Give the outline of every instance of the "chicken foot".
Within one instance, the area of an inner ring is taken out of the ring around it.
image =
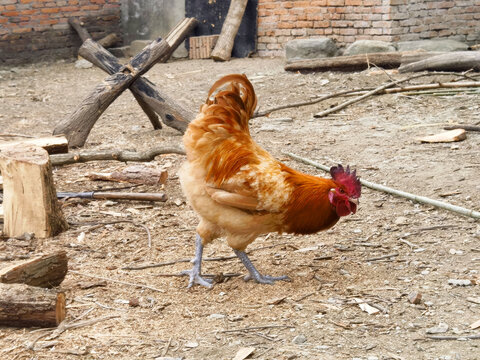
[[[245,277],[245,282],[253,278],[257,283],[266,284],[274,284],[274,282],[279,280],[290,281],[290,278],[287,276],[281,276],[275,277],[267,275],[263,275],[258,271],[250,260],[245,252],[233,249],[233,250],[236,255],[241,261],[245,267],[246,267],[250,274]]]
[[[187,288],[193,287],[193,284],[197,284],[211,288],[212,286],[212,280],[205,279],[201,275],[201,265],[203,253],[203,247],[202,238],[197,233],[195,243],[195,256],[193,260],[192,259],[193,267],[191,270],[186,270],[181,272],[182,275],[189,275],[190,279]]]

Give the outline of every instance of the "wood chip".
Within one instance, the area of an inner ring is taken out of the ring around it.
[[[480,304],[480,297],[467,297],[466,300],[473,303],[478,304]]]
[[[461,141],[466,139],[466,131],[463,129],[457,129],[449,131],[448,131],[437,134],[430,136],[423,137],[418,139],[420,142],[429,143],[437,143],[452,142]]]
[[[480,319],[476,321],[470,325],[471,330],[472,329],[476,329],[480,327]]]
[[[279,298],[273,298],[266,301],[267,304],[270,305],[277,305],[283,302],[286,298],[287,297],[281,297]]]
[[[380,310],[366,303],[361,299],[357,298],[355,298],[355,300],[358,304],[361,310],[366,312],[370,315],[376,314],[380,312]]]
[[[253,347],[243,347],[245,348],[240,348],[233,359],[234,360],[243,360],[250,356],[255,350],[255,348]]]

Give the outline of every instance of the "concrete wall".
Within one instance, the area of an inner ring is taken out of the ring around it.
[[[81,43],[77,34],[69,26],[67,22],[68,18],[73,16],[78,17],[85,22],[85,26],[95,40],[113,32],[120,34],[120,0],[51,0],[47,1],[31,0],[0,0],[0,65],[16,64],[50,59],[74,57]]]
[[[185,1],[181,0],[122,0],[121,13],[122,11],[122,22],[124,37],[124,43],[128,44],[134,40],[152,40],[159,37],[163,37],[181,20],[185,17]],[[174,54],[174,56],[186,56],[187,52],[183,44]]]

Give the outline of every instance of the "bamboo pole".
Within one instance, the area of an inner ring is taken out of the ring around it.
[[[434,206],[440,208],[480,220],[480,212],[474,210],[461,207],[437,200],[422,196],[413,194],[378,184],[362,179],[360,179],[361,184],[369,188],[405,198],[412,201]],[[284,152],[284,154],[297,161],[310,165],[328,172],[330,171],[330,167],[318,163],[306,158],[301,157],[292,153]]]

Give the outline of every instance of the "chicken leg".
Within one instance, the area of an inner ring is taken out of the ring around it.
[[[246,267],[250,274],[245,277],[246,281],[253,279],[258,283],[265,284],[274,284],[274,282],[279,280],[290,281],[290,278],[287,276],[280,276],[276,277],[265,275],[260,274],[258,270],[254,266],[250,260],[245,252],[233,249],[233,250],[236,255],[242,262],[245,267]]]
[[[187,288],[193,287],[193,284],[198,284],[210,288],[213,286],[211,280],[204,279],[201,275],[201,265],[203,253],[203,246],[202,239],[199,234],[197,234],[195,244],[195,256],[192,262],[194,267],[190,270],[181,271],[181,274],[185,275],[189,275],[190,279]]]

